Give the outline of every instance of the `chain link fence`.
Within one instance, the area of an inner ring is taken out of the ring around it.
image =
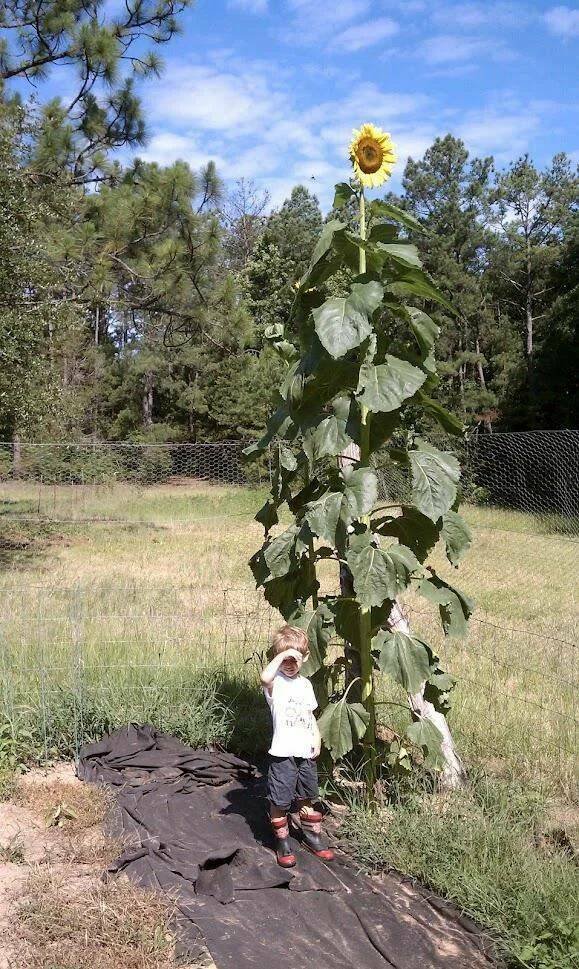
[[[249,466],[243,463],[239,441],[210,444],[1,444],[0,454],[0,752],[17,741],[45,757],[76,754],[81,743],[124,721],[151,720],[191,741],[228,739],[234,710],[243,730],[256,717],[253,698],[239,715],[239,699],[254,688],[258,668],[278,618],[254,589],[246,562],[263,534],[252,518],[271,482],[271,455]],[[444,640],[433,618],[414,601],[408,603],[414,627],[435,645],[447,667],[460,679],[451,721],[460,746],[472,757],[570,792],[577,748],[577,648],[573,627],[573,575],[577,569],[579,433],[566,431],[495,435],[471,439],[462,455],[468,518],[475,533],[475,563],[464,577],[481,596],[467,644]],[[380,454],[377,463],[383,496],[403,500],[410,482],[404,471]],[[520,609],[516,594],[506,603],[505,567],[521,570],[521,597],[532,604]],[[208,734],[207,722],[216,710],[216,697],[223,701],[223,717]]]

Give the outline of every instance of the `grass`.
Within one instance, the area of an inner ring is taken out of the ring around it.
[[[540,797],[519,786],[491,779],[479,771],[466,790],[432,797],[417,786],[399,791],[394,803],[377,814],[355,801],[343,822],[342,837],[350,852],[368,869],[393,868],[417,878],[425,885],[455,901],[462,911],[488,930],[507,966],[537,969],[571,969],[579,959],[579,934],[576,917],[579,900],[577,861],[544,831],[545,804]]]
[[[94,969],[166,969],[177,964],[173,959],[174,943],[169,929],[170,913],[159,896],[137,889],[130,884],[116,881],[92,886],[88,889],[70,897],[68,877],[63,872],[57,876],[50,872],[41,872],[30,876],[26,891],[27,898],[19,913],[19,931],[25,969],[82,969],[89,964]]]
[[[266,748],[269,721],[256,684],[256,668],[277,620],[254,590],[246,561],[261,542],[262,530],[251,518],[265,496],[261,490],[182,483],[178,486],[52,487],[15,483],[4,485],[0,503],[0,777],[9,788],[10,767],[22,759],[75,755],[81,744],[126,721],[149,721],[194,745],[219,742],[237,751],[256,755]],[[469,789],[444,800],[409,786],[381,816],[370,815],[361,804],[353,804],[345,833],[352,849],[369,866],[393,865],[420,878],[494,931],[510,964],[535,969],[568,969],[572,942],[567,938],[577,883],[576,864],[548,833],[563,812],[565,836],[576,821],[575,786],[577,648],[575,642],[576,600],[574,580],[577,544],[558,522],[510,511],[466,506],[465,514],[474,531],[474,544],[455,581],[478,602],[467,641],[444,640],[434,614],[422,600],[408,598],[413,628],[435,645],[447,667],[459,680],[449,721],[458,746],[472,773]],[[382,720],[401,731],[409,718],[395,703],[405,699],[390,687],[381,686]],[[335,589],[338,577],[328,568],[322,577],[325,590]],[[446,576],[453,573],[437,551],[437,565]]]
[[[106,835],[101,827],[111,805],[112,795],[100,786],[78,782],[68,765],[59,764],[42,771],[23,772],[13,780],[10,799],[21,811],[22,825],[18,835],[0,850],[2,864],[26,866],[28,870],[17,887],[12,884],[8,906],[5,899],[1,914],[7,922],[2,941],[10,964],[25,969],[82,969],[89,964],[96,969],[171,969],[185,965],[173,932],[175,908],[171,900],[141,889],[124,878],[103,881],[102,873],[127,845]],[[31,849],[35,852],[35,863],[30,863]]]
[[[237,742],[251,753],[259,739],[251,728],[255,666],[243,661],[266,648],[275,618],[255,591],[246,561],[261,541],[262,530],[251,518],[264,497],[260,489],[214,486],[186,480],[178,485],[51,486],[13,482],[3,483],[0,498],[1,541],[0,706],[6,720],[0,727],[0,762],[5,763],[16,754],[73,755],[82,743],[126,720],[151,720],[191,742]],[[574,576],[577,542],[518,512],[466,506],[466,515],[474,531],[474,544],[456,580],[478,603],[467,641],[444,640],[435,613],[422,600],[408,599],[413,627],[435,645],[448,669],[460,679],[450,723],[468,762],[482,764],[498,776],[524,779],[566,800],[573,795],[576,741],[577,646],[573,646],[576,616]],[[381,707],[391,726],[403,725],[394,707]],[[335,570],[329,567],[322,578],[326,589],[336,588]],[[391,702],[401,698],[388,687],[380,699]],[[447,576],[452,571],[437,552],[436,564]],[[244,702],[243,728],[239,729],[239,703]]]

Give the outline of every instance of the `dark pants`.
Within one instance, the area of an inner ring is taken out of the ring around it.
[[[274,805],[282,810],[289,810],[294,799],[302,800],[309,799],[314,799],[318,797],[318,783],[317,766],[315,760],[309,758],[295,757],[276,757],[270,755],[270,761],[267,780],[267,793],[269,801]]]

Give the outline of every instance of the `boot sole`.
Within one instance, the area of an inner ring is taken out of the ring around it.
[[[308,845],[305,841],[302,841],[302,845],[311,853],[316,857],[317,857],[321,860],[326,861],[333,861],[335,857],[334,853],[332,851],[331,857],[324,857],[323,853],[317,851],[313,848]],[[323,852],[328,849],[322,849]]]

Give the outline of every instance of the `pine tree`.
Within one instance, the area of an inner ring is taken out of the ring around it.
[[[35,175],[28,167],[32,130],[25,112],[15,104],[0,106],[0,251],[2,255],[0,262],[0,437],[5,440],[30,433],[32,427],[45,424],[67,405],[66,397],[58,400],[60,348],[75,339],[81,323],[81,304],[74,298],[82,279],[81,267],[72,253],[68,259],[58,260],[51,228],[55,223],[64,227],[73,226],[78,199],[65,178],[56,175],[49,177]]]
[[[436,140],[420,161],[408,160],[403,179],[404,203],[422,222],[425,232],[417,241],[426,268],[436,278],[445,293],[452,293],[456,316],[439,309],[434,317],[441,328],[439,375],[443,378],[438,394],[447,406],[459,410],[464,418],[472,420],[496,405],[497,399],[487,367],[494,348],[494,330],[489,295],[486,288],[485,273],[492,238],[485,221],[492,159],[471,159],[463,141],[448,135]]]
[[[129,0],[112,13],[105,0],[4,0],[0,8],[0,28],[4,28],[4,37],[0,42],[0,84],[6,87],[13,78],[22,78],[35,85],[60,67],[68,68],[67,78],[76,77],[76,84],[68,97],[50,100],[42,109],[39,120],[38,164],[42,171],[69,168],[77,183],[97,181],[116,172],[106,159],[111,149],[144,143],[145,127],[140,102],[134,90],[136,79],[160,74],[162,63],[153,48],[168,42],[178,30],[178,16],[192,0]]]
[[[291,260],[283,257],[277,245],[270,239],[269,234],[265,234],[255,247],[252,257],[248,263],[244,277],[244,289],[247,307],[254,324],[256,347],[262,346],[265,330],[276,323],[287,324],[295,294],[295,290],[287,280],[293,278],[295,267]]]
[[[281,256],[291,268],[291,281],[296,284],[304,273],[309,263],[310,257],[322,227],[323,221],[318,199],[305,187],[299,184],[292,191],[289,199],[285,200],[278,212],[274,212],[269,218],[266,229],[267,238],[277,246]]]
[[[511,384],[505,405],[507,422],[516,427],[532,427],[541,418],[538,413],[539,395],[534,365],[537,349],[545,335],[545,322],[555,295],[554,287],[550,283],[550,275],[561,254],[563,234],[576,201],[579,182],[567,156],[559,153],[544,172],[538,171],[527,155],[513,163],[506,172],[499,174],[491,197],[492,212],[500,231],[498,243],[494,250],[491,268],[495,298],[503,316],[511,319],[519,340],[519,358],[525,360]]]

